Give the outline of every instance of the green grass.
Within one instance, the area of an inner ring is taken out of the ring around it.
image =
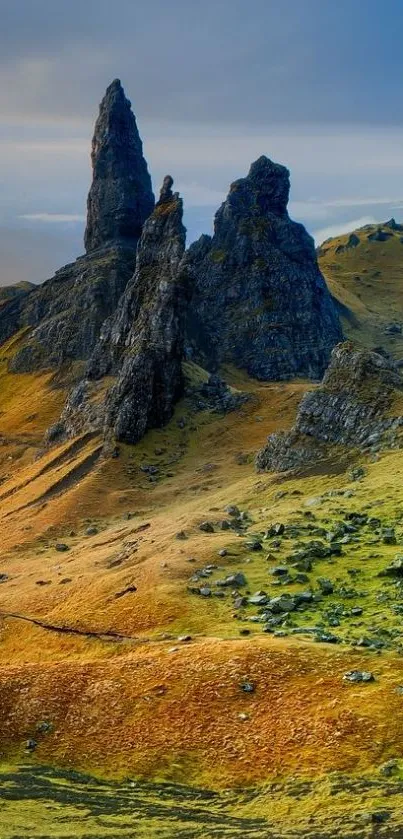
[[[264,788],[218,793],[205,789],[168,784],[142,784],[128,780],[120,784],[110,784],[73,772],[23,766],[0,768],[1,814],[0,839],[44,838],[49,839],[125,839],[174,839],[263,839],[301,835],[309,839],[332,839],[345,834],[339,831],[349,829],[361,836],[361,831],[372,827],[372,814],[385,813],[385,825],[378,835],[397,837],[402,824],[403,784],[398,769],[392,778],[386,778],[378,772],[376,792],[373,788],[375,776],[349,777],[334,774],[317,780],[291,780],[285,783],[277,778]]]

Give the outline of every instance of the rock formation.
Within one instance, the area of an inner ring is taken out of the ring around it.
[[[87,226],[85,234],[85,247],[88,252],[113,242],[137,242],[140,237],[143,224],[153,210],[154,198],[152,193],[151,180],[143,154],[142,145],[130,101],[126,99],[120,80],[116,79],[108,88],[101,104],[92,142],[92,155],[93,181],[88,195],[87,216]]]
[[[187,350],[189,356],[214,372],[222,362],[230,362],[262,380],[291,378],[297,376],[322,377],[332,349],[342,336],[337,314],[318,266],[313,241],[302,225],[290,220],[287,210],[289,191],[289,171],[263,156],[252,164],[248,176],[233,183],[227,198],[216,214],[213,237],[204,236],[190,247],[186,261],[194,289],[187,330]]]
[[[0,345],[4,343],[15,333],[19,330],[23,313],[27,302],[27,298],[37,287],[32,283],[26,282],[22,282],[11,286],[5,286],[0,288]]]
[[[374,352],[355,349],[351,343],[347,342],[336,347],[332,353],[331,362],[320,387],[305,394],[300,404],[295,425],[289,433],[271,435],[266,445],[258,454],[256,463],[259,470],[276,471],[285,471],[314,463],[320,455],[326,455],[332,445],[376,451],[380,448],[399,445],[399,430],[403,424],[399,409],[403,390],[403,378],[392,360]]]
[[[11,362],[10,369],[15,372],[26,372],[43,367],[58,367],[67,361],[87,360],[91,355],[104,321],[114,310],[135,268],[136,250],[143,223],[154,207],[151,183],[133,113],[119,81],[115,81],[109,87],[100,107],[100,114],[96,124],[92,150],[93,180],[88,199],[88,220],[85,238],[87,254],[61,269],[49,280],[30,294],[14,318],[13,331],[26,326],[32,329],[27,340]],[[3,320],[10,320],[6,311],[3,318],[0,310],[0,336],[8,332],[3,330]]]
[[[186,275],[179,267],[184,253],[186,232],[182,222],[183,209],[182,201],[177,193],[172,193],[172,178],[166,178],[155,210],[145,224],[139,244],[135,274],[128,285],[115,313],[105,324],[100,338],[88,367],[88,379],[80,384],[70,396],[60,424],[50,431],[50,439],[87,430],[102,430],[105,436],[132,443],[137,442],[149,428],[162,426],[171,418],[175,404],[183,392],[182,362],[184,347],[184,329],[188,291]],[[116,375],[115,381],[100,401],[99,394],[102,389],[102,376]]]
[[[182,201],[177,193],[173,193],[165,180],[160,199],[150,219],[146,222],[139,246],[136,271],[131,289],[133,293],[130,309],[138,313],[125,336],[126,328],[120,333],[118,342],[121,347],[124,340],[125,348],[120,371],[116,382],[108,393],[106,401],[106,427],[111,429],[117,439],[133,443],[141,439],[147,429],[164,425],[172,417],[174,406],[183,391],[182,365],[184,346],[185,309],[188,291],[185,275],[178,270],[185,250],[186,231],[182,223],[183,208]]]

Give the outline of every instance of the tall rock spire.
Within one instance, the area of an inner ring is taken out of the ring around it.
[[[101,336],[87,370],[87,376],[70,394],[59,423],[48,432],[48,441],[89,431],[103,432],[107,442],[114,439],[128,443],[137,443],[149,429],[163,426],[171,418],[176,403],[183,393],[184,385],[182,366],[184,351],[184,331],[190,290],[186,273],[181,270],[185,248],[186,231],[182,223],[183,207],[179,194],[172,191],[173,179],[167,175],[154,211],[145,223],[137,251],[136,270],[119,302],[116,312],[104,323]],[[107,375],[114,376],[114,383],[106,393],[102,380]]]
[[[153,211],[154,201],[150,177],[143,154],[142,144],[130,102],[126,97],[120,81],[116,78],[107,89],[101,104],[92,142],[92,155],[93,180],[88,196],[87,211],[87,225],[85,235],[85,246],[87,253],[112,242],[122,241],[136,245],[144,222]]]
[[[302,225],[290,220],[287,209],[290,185],[289,171],[263,155],[251,165],[248,175],[232,183],[226,200],[216,213],[213,238],[203,236],[189,248],[186,258],[187,268],[194,291],[189,313],[187,336],[187,355],[214,373],[224,363],[234,364],[260,380],[277,380],[301,377],[320,378],[324,373],[333,347],[342,339],[341,327],[329,292],[318,267],[314,243]]]

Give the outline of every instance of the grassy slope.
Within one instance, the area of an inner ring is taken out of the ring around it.
[[[395,321],[403,324],[403,232],[393,231],[381,225],[370,225],[355,231],[361,242],[357,247],[346,248],[350,233],[324,242],[319,251],[319,264],[334,297],[349,311],[341,315],[345,335],[367,347],[383,346],[399,359],[403,356],[403,335],[385,336],[385,327]],[[392,234],[386,242],[369,241],[367,237],[380,228]],[[335,253],[339,248],[344,248],[342,252]]]
[[[288,830],[303,818],[317,832],[329,816],[341,824],[364,809],[389,808],[397,825],[403,797],[400,764],[392,781],[393,800],[381,781],[380,768],[388,759],[403,757],[403,699],[395,690],[403,681],[403,665],[397,638],[383,654],[345,645],[315,644],[308,636],[272,638],[247,619],[255,612],[250,608],[235,619],[232,597],[204,599],[188,593],[189,575],[211,562],[219,564],[212,580],[238,569],[245,573],[251,593],[261,588],[277,594],[266,557],[269,549],[252,553],[244,543],[276,521],[304,524],[313,515],[328,528],[348,510],[369,510],[397,528],[398,540],[402,541],[403,467],[400,452],[384,454],[378,463],[369,464],[365,481],[352,485],[336,463],[290,481],[253,472],[253,455],[271,430],[290,427],[306,383],[261,385],[229,369],[227,377],[235,387],[250,390],[252,399],[242,410],[224,418],[204,413],[191,415],[183,402],[168,428],[150,433],[137,447],[123,447],[119,459],[103,461],[96,438],[74,441],[37,457],[44,430],[57,416],[64,398],[63,390],[53,388],[50,374],[11,376],[6,372],[6,359],[16,346],[10,341],[0,356],[0,515],[1,535],[0,571],[10,578],[0,585],[0,673],[1,751],[8,762],[73,767],[104,776],[141,778],[214,787],[281,782],[275,793],[262,788],[252,798],[237,796],[225,813],[249,818],[264,817]],[[399,549],[382,543],[370,548],[366,542],[347,547],[342,557],[319,562],[308,581],[316,591],[318,576],[331,577],[337,592],[311,611],[294,617],[294,625],[326,624],[325,611],[340,602],[339,587],[349,585],[352,565],[361,572],[357,589],[366,591],[366,599],[353,595],[344,606],[364,605],[364,615],[357,620],[347,616],[334,631],[345,641],[383,627],[399,631],[401,618],[393,612],[393,599],[379,604],[379,591],[394,598],[394,591],[376,576]],[[229,503],[236,503],[251,516],[248,531],[242,538],[228,532],[202,533],[198,526],[206,518],[217,523]],[[373,670],[377,681],[365,686],[345,684],[342,674],[351,669]],[[32,803],[32,835],[48,826],[46,812]],[[139,468],[143,463],[159,463],[161,478],[153,484]],[[335,796],[327,773],[342,772],[347,778]],[[9,803],[5,823],[21,826],[21,811]],[[284,539],[274,561],[282,562],[294,545]],[[78,632],[47,630],[22,617]],[[348,488],[354,492],[350,500],[325,493]],[[239,687],[245,678],[254,682],[255,692],[247,695]],[[310,782],[301,794],[292,786],[300,775]],[[39,744],[30,756],[24,745],[32,736]],[[44,720],[52,725],[49,733],[38,733],[37,726]],[[55,550],[56,541],[65,541],[70,549],[62,554]],[[352,789],[360,776],[369,778],[366,788]],[[89,524],[98,526],[96,535],[85,535]],[[177,641],[178,636],[190,633],[192,642]],[[96,836],[96,822],[84,832]],[[181,529],[186,532],[186,541],[175,539]],[[250,628],[250,637],[239,635],[242,628]],[[138,590],[116,597],[133,585]],[[230,555],[217,558],[224,546]]]

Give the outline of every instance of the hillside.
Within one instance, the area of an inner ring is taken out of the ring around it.
[[[327,240],[318,249],[318,260],[330,290],[339,305],[339,313],[345,335],[368,348],[382,347],[399,360],[403,355],[403,225],[396,224],[393,219],[385,224],[368,225],[351,233]]]
[[[365,458],[365,477],[358,482],[351,477],[351,462],[328,461],[295,476],[255,475],[253,457],[268,432],[291,426],[306,383],[260,384],[231,369],[225,372],[232,386],[250,394],[250,402],[228,415],[196,410],[184,399],[167,428],[150,432],[136,447],[121,446],[118,458],[104,459],[98,437],[85,435],[40,455],[43,429],[57,414],[64,395],[47,374],[8,374],[3,365],[15,348],[11,343],[2,350],[0,435],[2,440],[0,510],[2,533],[0,683],[3,771],[25,803],[23,813],[8,794],[3,809],[6,819],[0,835],[7,839],[30,825],[30,835],[42,835],[45,823],[51,836],[68,812],[77,836],[97,836],[98,816],[107,797],[116,793],[129,809],[123,818],[106,808],[104,819],[114,836],[130,835],[130,795],[144,799],[144,836],[171,835],[172,817],[183,826],[185,836],[213,836],[212,815],[226,837],[241,836],[292,835],[304,826],[304,836],[333,836],[347,825],[361,831],[378,812],[386,812],[388,837],[401,825],[403,724],[400,594],[392,579],[377,576],[392,562],[402,538],[401,454],[385,451],[374,464]],[[293,583],[277,571],[294,551],[309,557],[313,545],[327,545],[326,533],[340,528],[340,521],[351,522],[351,535],[341,550],[324,551]],[[248,597],[298,596],[310,588],[319,598],[267,627],[259,621],[260,606],[242,605]],[[93,788],[85,822],[76,821],[75,804],[89,787],[83,775],[60,775],[60,782],[72,784],[69,802],[58,795],[58,769],[109,778],[109,786]],[[219,790],[251,784],[249,794],[216,800],[217,811],[199,801],[195,825],[196,788]],[[344,675],[352,671],[373,673],[372,683],[348,683]],[[232,574],[244,574],[245,582],[234,597],[232,584],[216,586]],[[110,786],[129,777],[149,782],[132,794],[126,785]],[[184,810],[174,816],[179,788],[188,799]],[[17,766],[32,767],[28,788]],[[170,809],[155,810],[156,796],[163,796]],[[184,372],[193,379],[201,373],[190,365]],[[53,765],[53,776],[39,768]],[[196,593],[209,586],[211,595]]]

